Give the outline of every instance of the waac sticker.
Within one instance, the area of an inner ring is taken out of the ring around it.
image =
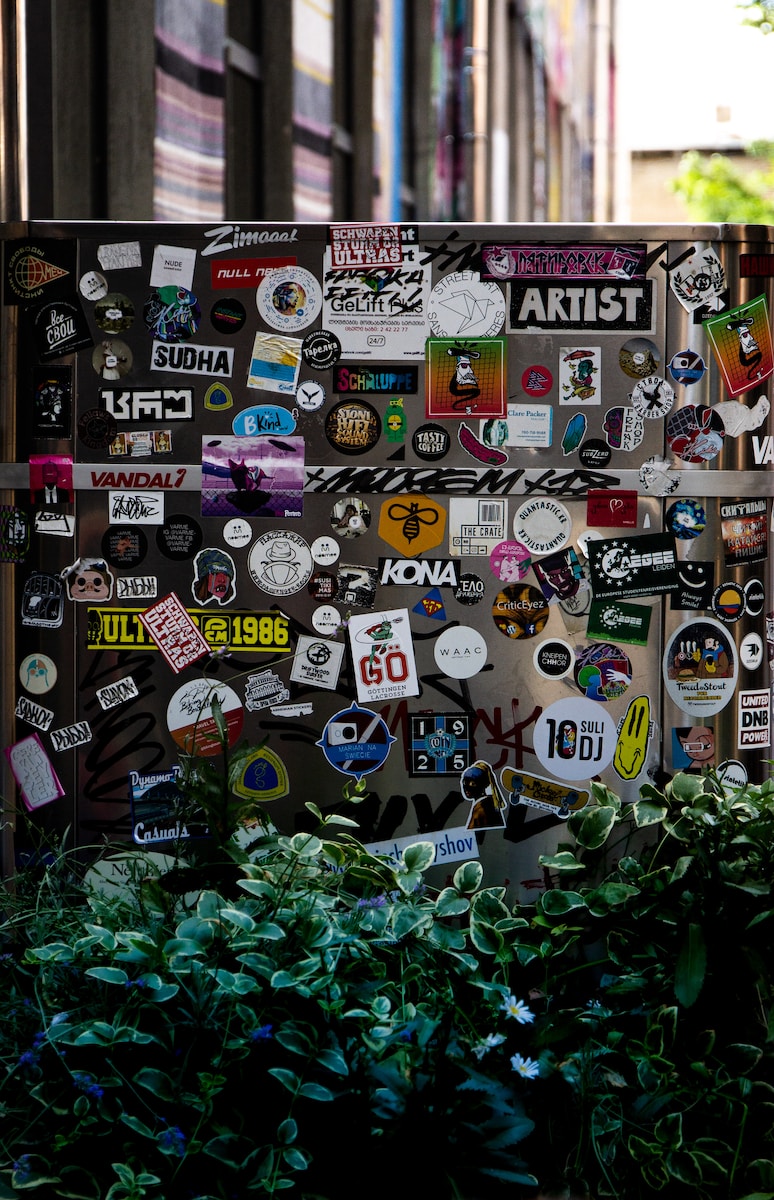
[[[737,658],[733,640],[720,622],[709,617],[682,624],[670,638],[663,655],[663,675],[668,695],[682,711],[704,717],[718,712],[728,704],[733,694],[737,679]]]

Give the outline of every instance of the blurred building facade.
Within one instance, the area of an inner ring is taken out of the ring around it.
[[[103,0],[0,0],[3,95],[2,217],[135,220],[344,220],[609,221],[614,215],[614,0],[285,0]]]

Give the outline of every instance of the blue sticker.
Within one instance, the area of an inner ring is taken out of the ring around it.
[[[391,744],[397,740],[391,735],[385,722],[378,714],[353,703],[349,709],[341,710],[332,716],[325,726],[322,738],[315,744],[321,747],[328,762],[338,771],[352,775],[359,781],[363,776],[378,769],[386,760]]]
[[[256,405],[237,413],[232,422],[232,431],[237,436],[286,435],[291,434],[295,431],[297,424],[295,413],[277,405]]]

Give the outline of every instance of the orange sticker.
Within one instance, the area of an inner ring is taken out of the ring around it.
[[[415,557],[441,544],[444,539],[446,523],[446,511],[440,504],[422,494],[409,494],[385,500],[381,507],[378,531],[379,536],[397,551],[409,557]]]

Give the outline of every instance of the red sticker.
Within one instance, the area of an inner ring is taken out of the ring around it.
[[[590,490],[587,494],[587,524],[592,527],[637,528],[637,492],[633,490]]]
[[[543,365],[532,365],[523,372],[521,381],[522,389],[529,395],[537,398],[546,396],[550,391],[553,385],[553,377],[551,371]]]

